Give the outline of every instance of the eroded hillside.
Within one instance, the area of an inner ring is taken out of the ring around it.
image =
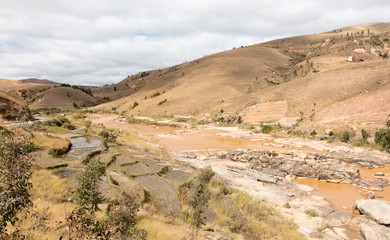
[[[386,106],[388,93],[388,77],[390,73],[388,56],[390,23],[373,23],[339,29],[324,33],[287,38],[235,49],[215,54],[168,68],[139,73],[128,77],[116,84],[94,89],[94,94],[101,98],[105,97],[115,101],[101,105],[96,109],[115,110],[128,114],[154,115],[163,114],[183,114],[202,115],[207,113],[216,114],[222,110],[238,115],[244,108],[257,104],[278,101],[286,101],[289,109],[284,117],[302,117],[307,124],[325,124],[339,126],[357,124],[379,126],[388,114]],[[366,102],[368,97],[372,104],[359,104]],[[356,114],[356,105],[359,105],[359,114]],[[364,112],[371,113],[362,116]],[[343,106],[342,112],[339,106]]]

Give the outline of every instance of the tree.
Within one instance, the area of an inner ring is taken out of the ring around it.
[[[6,227],[8,223],[13,224],[18,220],[16,214],[23,209],[32,205],[32,203],[29,198],[30,196],[28,191],[33,185],[29,182],[31,175],[31,168],[33,159],[27,154],[33,150],[34,150],[34,146],[26,135],[26,133],[21,130],[12,129],[12,131],[9,131],[3,128],[0,128],[0,237],[6,235]]]
[[[77,191],[76,189],[77,200],[79,204],[87,209],[92,213],[99,210],[98,205],[103,202],[104,198],[99,190],[99,185],[101,178],[105,173],[106,169],[104,164],[97,160],[91,162],[87,167],[83,173],[77,178],[78,184]]]
[[[192,218],[191,222],[192,228],[192,239],[197,239],[197,235],[199,230],[205,223],[202,214],[207,206],[208,201],[210,197],[210,193],[208,187],[208,185],[215,173],[214,173],[210,167],[203,169],[196,179],[192,182],[190,186],[191,190],[191,196],[190,194],[189,204],[191,208],[191,212]]]
[[[137,239],[144,240],[147,236],[147,232],[143,229],[137,228],[137,213],[140,205],[136,202],[136,198],[127,194],[123,194],[121,199],[112,201],[108,206],[106,212],[109,218],[110,225],[114,236],[118,238],[127,239]]]

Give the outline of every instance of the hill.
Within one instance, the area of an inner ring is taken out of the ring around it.
[[[88,107],[96,105],[96,100],[91,96],[81,90],[70,87],[54,87],[36,94],[33,97],[30,101],[30,106],[32,109],[37,108],[50,108],[69,109],[81,107]]]
[[[45,79],[27,78],[29,79],[26,79],[18,80],[24,83],[30,83],[47,84],[56,85],[60,85],[60,83],[59,83]]]
[[[187,114],[198,115],[208,114],[217,115],[222,110],[239,115],[246,107],[277,101],[286,101],[288,106],[284,117],[303,117],[304,123],[308,125],[323,124],[341,126],[356,124],[374,126],[379,126],[389,113],[381,102],[386,103],[387,96],[389,96],[388,77],[390,73],[390,63],[388,58],[390,23],[372,23],[338,29],[319,34],[291,37],[226,51],[167,68],[139,73],[128,77],[116,84],[92,90],[96,96],[108,98],[114,101],[101,105],[95,108],[108,110],[114,108],[129,114],[154,115],[171,114]],[[373,104],[358,104],[369,99]],[[355,114],[356,105],[359,105],[359,114]],[[267,117],[259,114],[259,121]],[[339,107],[341,103],[344,107],[342,112]],[[131,109],[136,101],[137,108]],[[255,107],[256,111],[262,111]]]
[[[26,117],[28,119],[32,118],[31,117],[31,113],[24,103],[17,100],[0,91],[0,118],[7,120],[14,120],[18,118]]]

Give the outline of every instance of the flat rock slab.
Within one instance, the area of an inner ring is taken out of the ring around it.
[[[170,170],[172,171],[168,171],[166,174],[162,175],[162,177],[175,187],[179,187],[185,183],[190,181],[192,179],[192,175],[188,174],[178,170]]]
[[[164,213],[172,215],[178,213],[180,210],[181,206],[177,199],[177,193],[174,188],[173,188],[166,182],[160,178],[154,175],[144,176],[136,177],[134,180],[141,184],[144,189],[148,191],[154,201],[160,206],[159,210]]]
[[[135,176],[137,176],[151,174],[154,173],[147,167],[142,163],[139,162],[132,165],[126,166],[125,174],[132,177]]]
[[[356,206],[359,210],[361,213],[374,220],[379,224],[388,225],[390,224],[390,203],[386,201],[377,200],[373,199],[368,199],[364,200],[359,200],[356,202]]]
[[[369,222],[367,223],[360,223],[359,228],[359,233],[361,237],[365,240],[390,240],[390,229],[386,227],[379,225],[374,222]]]

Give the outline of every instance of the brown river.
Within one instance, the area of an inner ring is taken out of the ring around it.
[[[149,135],[157,138],[162,146],[169,151],[174,152],[193,150],[210,150],[214,149],[225,150],[243,149],[262,150],[285,150],[285,147],[276,141],[279,138],[261,134],[253,135],[247,133],[243,135],[242,131],[232,131],[228,129],[216,128],[211,128],[189,129],[178,127],[159,126],[139,124],[129,124],[119,117],[115,115],[90,115],[89,120],[96,124],[100,123],[110,128],[119,128],[124,130],[137,132],[138,134]],[[332,207],[351,214],[351,207],[355,204],[356,200],[366,198],[370,193],[362,191],[350,184],[332,183],[311,179],[294,179],[298,183],[309,186],[313,189],[312,193],[322,197],[328,201]],[[388,180],[390,180],[390,165],[384,167],[371,169],[363,168],[359,168],[362,177],[372,179],[377,178],[373,175],[378,172],[383,172]],[[383,191],[378,191],[374,192],[377,199],[387,200],[390,201],[390,187],[386,186]],[[300,146],[294,145],[288,149],[317,153],[315,152],[322,152],[304,145]]]

